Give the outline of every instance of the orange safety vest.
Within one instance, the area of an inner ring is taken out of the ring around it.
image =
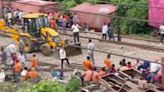
[[[87,60],[83,62],[83,63],[85,70],[87,70],[93,68],[93,65],[91,61]]]
[[[39,64],[38,63],[38,58],[34,57],[32,59],[32,67],[34,68],[38,68]]]

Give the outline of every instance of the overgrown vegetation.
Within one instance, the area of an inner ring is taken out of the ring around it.
[[[148,6],[148,0],[111,0],[111,2],[119,4],[118,7],[117,16],[121,16],[129,18],[144,20],[147,20],[148,18],[148,8],[145,6]],[[153,29],[149,26],[148,27],[148,23],[143,21],[139,21],[128,19],[120,19],[116,17],[113,21],[113,24],[114,28],[120,27],[120,31],[123,33],[128,34],[149,34],[151,33]],[[140,6],[135,6],[137,5],[142,5]],[[132,4],[130,5],[127,4]]]
[[[76,77],[72,77],[69,83],[67,84],[62,83],[57,81],[51,81],[43,80],[41,81],[37,84],[33,84],[29,82],[21,82],[19,83],[7,82],[0,84],[0,88],[1,90],[0,92],[78,92],[78,91],[80,87],[80,82]]]

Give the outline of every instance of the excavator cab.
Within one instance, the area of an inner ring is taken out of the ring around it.
[[[49,27],[49,24],[48,19],[46,15],[42,14],[38,15],[40,14],[29,14],[31,15],[27,15],[22,18],[24,18],[24,22],[23,27],[24,32],[28,32],[30,34],[35,37],[40,37],[41,35],[41,31],[40,33],[41,28],[48,27]],[[39,16],[36,16],[37,15]]]

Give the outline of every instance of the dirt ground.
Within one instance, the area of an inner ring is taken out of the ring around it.
[[[149,60],[153,61],[160,60],[161,57],[164,56],[164,53],[162,52],[153,51],[142,49],[135,47],[133,47],[125,45],[120,45],[109,43],[104,42],[100,42],[96,40],[93,40],[94,44],[95,42],[96,50],[99,50],[104,51],[121,55],[123,55],[138,58]],[[43,55],[42,53],[38,52],[34,52],[39,58],[41,62],[44,62],[52,64],[56,64],[60,65],[60,60],[58,59],[53,55],[52,55],[48,57]],[[83,53],[80,55],[68,57],[70,61],[70,62],[75,63],[82,64],[83,60],[85,60],[87,55],[87,50],[82,50]],[[95,52],[94,55],[95,61],[95,65],[98,66],[104,66],[103,61],[105,58],[107,54],[101,53],[99,52]],[[0,46],[6,46],[11,43],[14,43],[10,38],[0,37]],[[111,60],[112,58],[112,62],[116,65],[117,68],[119,65],[119,61],[123,59],[124,57],[123,57],[112,55]],[[81,46],[87,47],[88,39],[81,38]],[[128,61],[132,62],[132,64],[134,64],[136,60],[131,59],[127,58],[125,58]],[[71,37],[65,36],[61,36],[64,37],[66,39],[73,40],[73,38]],[[27,54],[28,58],[31,58],[32,54],[33,53],[29,53]]]

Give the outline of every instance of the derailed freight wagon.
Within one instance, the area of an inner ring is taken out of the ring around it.
[[[15,8],[13,9],[18,9],[23,10],[23,12],[27,13],[31,12],[36,13],[40,12],[45,13],[58,11],[60,7],[60,3],[58,2],[47,1],[35,0],[19,0],[17,1],[11,2],[11,7]]]
[[[69,10],[72,13],[76,13],[78,17],[79,23],[80,25],[84,25],[85,23],[88,24],[89,28],[92,28],[96,30],[94,31],[101,31],[101,29],[104,23],[111,23],[113,17],[116,13],[117,9],[117,7],[111,4],[96,4],[84,3],[79,5],[75,7],[74,7]]]

